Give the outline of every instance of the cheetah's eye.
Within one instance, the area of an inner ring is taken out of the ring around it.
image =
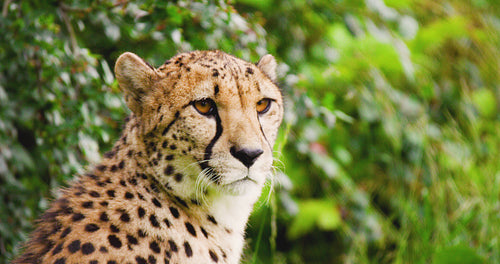
[[[258,113],[259,114],[263,114],[267,112],[270,108],[271,104],[271,99],[267,98],[264,98],[257,102],[256,109]]]
[[[200,114],[205,115],[212,115],[215,109],[214,102],[210,99],[203,99],[201,100],[200,100],[192,102],[192,104],[194,107]]]

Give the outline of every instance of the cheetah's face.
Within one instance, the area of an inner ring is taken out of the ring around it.
[[[181,183],[194,184],[197,189],[210,189],[237,194],[256,189],[260,190],[270,172],[273,161],[272,150],[283,113],[283,105],[281,93],[273,82],[276,64],[273,57],[269,55],[264,56],[257,66],[218,51],[194,52],[176,56],[158,69],[151,68],[135,55],[128,53],[121,56],[117,62],[116,71],[120,85],[125,91],[127,104],[144,125],[143,134],[151,165],[162,183]]]

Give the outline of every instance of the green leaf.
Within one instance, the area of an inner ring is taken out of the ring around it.
[[[288,234],[291,239],[295,239],[312,231],[316,227],[322,230],[331,231],[339,227],[341,220],[340,214],[334,201],[325,199],[323,200],[312,199],[298,202],[299,208],[299,212],[294,219],[288,231]]]
[[[484,89],[475,90],[472,95],[472,100],[474,105],[481,115],[485,117],[490,117],[490,118],[495,116],[497,107],[497,104],[494,93],[490,90],[486,89],[482,88]]]
[[[455,16],[453,17],[449,17],[445,19],[439,20],[424,27],[419,31],[415,40],[412,44],[413,48],[417,53],[421,51],[425,51],[436,50],[440,48],[444,45],[445,41],[451,39],[457,39],[463,37],[467,35],[467,27],[466,18],[459,16]]]
[[[483,258],[476,253],[475,250],[467,246],[457,245],[459,246],[454,246],[445,248],[437,252],[434,256],[432,263],[435,264],[474,264],[485,263]]]

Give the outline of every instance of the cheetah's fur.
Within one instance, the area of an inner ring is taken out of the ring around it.
[[[135,54],[125,53],[116,61],[115,72],[126,102],[132,113],[128,118],[121,137],[100,163],[94,166],[84,175],[78,176],[42,216],[23,253],[14,263],[239,263],[244,241],[244,229],[253,205],[259,196],[266,177],[271,173],[272,149],[283,114],[283,104],[280,91],[274,83],[276,76],[276,63],[272,55],[266,55],[255,65],[219,51],[196,51],[177,55],[156,70]]]

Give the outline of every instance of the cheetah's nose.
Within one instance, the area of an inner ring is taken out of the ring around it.
[[[231,155],[240,161],[248,168],[253,165],[257,158],[263,153],[263,149],[254,149],[242,148],[240,149],[233,146],[230,149],[230,151]]]

